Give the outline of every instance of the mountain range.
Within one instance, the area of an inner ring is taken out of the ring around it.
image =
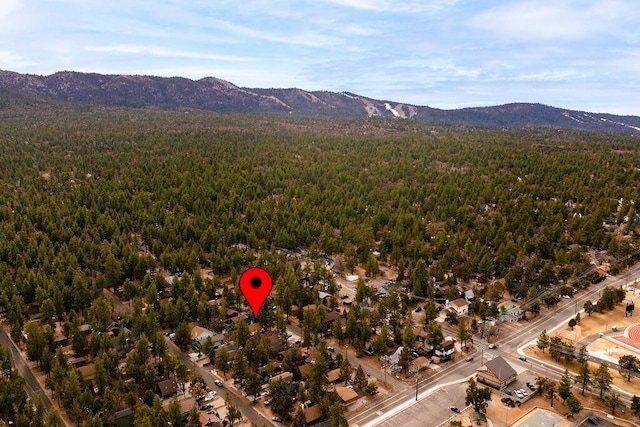
[[[224,80],[212,77],[195,80],[179,77],[163,77],[132,75],[110,75],[64,71],[46,76],[19,73],[0,70],[0,112],[39,110],[57,107],[58,103],[98,105],[133,108],[156,108],[212,111],[221,113],[284,114],[307,117],[348,118],[380,117],[415,120],[441,124],[514,128],[541,127],[633,133],[640,133],[640,117],[569,110],[533,103],[514,103],[497,106],[445,110],[384,100],[374,99],[348,92],[308,91],[296,88],[280,89],[243,88]]]

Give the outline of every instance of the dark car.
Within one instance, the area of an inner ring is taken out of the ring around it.
[[[507,397],[505,397],[501,399],[502,403],[510,407],[514,407],[515,405],[515,403],[512,398]]]
[[[420,312],[422,311],[422,307],[421,306],[417,306],[415,309],[415,312]]]
[[[219,387],[223,387],[223,382],[221,380],[217,379],[215,381],[214,379],[214,384]]]
[[[522,355],[519,355],[518,358],[519,359],[523,361],[527,361],[527,357]]]
[[[536,387],[532,384],[529,382],[527,382],[526,385],[531,391],[535,391],[536,389]]]
[[[452,411],[456,413],[460,413],[460,411],[457,407],[453,406],[449,406],[449,409]]]

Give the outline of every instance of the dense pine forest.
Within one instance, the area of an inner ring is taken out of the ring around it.
[[[23,341],[28,330],[30,358],[42,365],[61,404],[75,421],[90,421],[78,402],[93,413],[112,414],[124,402],[135,404],[140,395],[148,412],[139,411],[141,419],[153,412],[154,398],[144,392],[157,378],[141,369],[148,338],[155,357],[163,354],[154,338],[160,328],[177,329],[189,321],[220,331],[226,308],[238,305],[239,295],[233,284],[245,268],[259,264],[271,272],[275,282],[274,301],[288,315],[290,306],[314,303],[318,294],[301,284],[304,266],[285,257],[280,249],[308,251],[312,259],[332,258],[342,263],[346,273],[361,266],[369,277],[379,276],[381,265],[392,268],[417,297],[449,296],[458,283],[488,284],[499,278],[510,294],[528,298],[551,286],[588,286],[594,253],[610,262],[614,273],[636,257],[640,169],[639,136],[541,129],[515,130],[436,126],[410,121],[386,120],[335,121],[263,116],[231,116],[202,113],[118,110],[107,112],[70,112],[26,118],[4,118],[0,123],[0,311],[15,342]],[[108,288],[132,303],[133,315],[128,320],[133,341],[126,367],[139,388],[126,385],[110,355],[111,343],[101,338],[112,320],[112,303],[102,291]],[[79,379],[53,346],[53,336],[43,325],[64,325],[76,353],[101,361],[96,390],[102,399],[80,398]],[[18,420],[23,400],[5,396],[16,388],[0,387],[0,418]],[[260,366],[270,355],[255,351],[245,353],[248,363]],[[307,266],[313,280],[327,279],[336,298],[336,284],[319,270]],[[40,327],[29,326],[29,308],[36,306],[41,314]],[[361,313],[372,326],[383,323],[382,315]],[[90,323],[94,332],[86,338],[77,333],[81,323]],[[158,292],[170,289],[172,301],[160,305]],[[3,363],[0,384],[13,378]],[[367,340],[347,328],[348,339]],[[209,303],[219,293],[225,297],[219,305]],[[261,348],[244,337],[244,348]],[[166,372],[176,371],[175,360],[164,367]],[[164,274],[180,276],[169,285]],[[42,345],[32,342],[41,334]]]

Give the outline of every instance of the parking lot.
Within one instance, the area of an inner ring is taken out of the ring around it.
[[[530,399],[536,393],[535,382],[535,375],[531,372],[527,370],[527,371],[520,373],[515,381],[502,391],[501,400],[504,404],[511,407],[518,406]]]

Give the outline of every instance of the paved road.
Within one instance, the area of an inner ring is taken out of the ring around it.
[[[173,354],[177,355],[182,363],[194,372],[198,373],[205,381],[209,389],[217,391],[224,398],[228,393],[234,398],[234,402],[245,417],[258,426],[267,425],[273,425],[273,423],[253,408],[251,402],[239,393],[235,393],[227,388],[222,389],[214,384],[214,378],[210,371],[213,367],[201,367],[196,364],[184,353],[167,337],[165,337],[169,349]]]
[[[0,340],[3,345],[11,349],[13,356],[13,361],[16,368],[22,377],[25,379],[26,387],[28,393],[34,401],[39,397],[42,398],[47,411],[51,410],[52,403],[49,397],[39,383],[30,369],[27,365],[21,354],[10,337],[5,331],[4,327],[0,327]]]
[[[498,345],[498,349],[494,350],[496,355],[500,354],[513,365],[524,365],[534,373],[558,379],[563,372],[560,368],[535,362],[523,362],[518,360],[516,356],[522,347],[535,340],[542,330],[549,330],[563,323],[581,309],[585,301],[589,299],[593,301],[597,300],[599,292],[606,286],[618,287],[631,282],[640,277],[640,263],[633,266],[622,275],[615,277],[611,277],[604,281],[594,285],[569,300],[562,299],[560,304],[551,311],[543,310],[543,314],[528,322],[521,323],[515,327],[516,332],[495,341]],[[419,382],[419,393],[432,387],[437,384],[454,382],[472,375],[485,359],[477,356],[484,356],[485,344],[475,338],[476,348],[474,355],[474,361],[470,363],[462,359],[457,364],[451,365],[425,380]],[[364,411],[349,418],[349,424],[368,425],[373,425],[388,412],[392,412],[397,407],[411,400],[415,400],[415,390],[407,389],[368,408]],[[432,419],[434,426],[446,420]],[[413,424],[406,424],[402,427],[409,427],[413,425],[425,425],[419,423]]]
[[[238,407],[244,416],[252,422],[259,426],[266,425],[273,425],[273,423],[252,407],[250,402],[243,396],[239,393],[226,389],[223,391],[213,383],[214,379],[210,372],[210,368],[204,368],[197,365],[184,353],[166,336],[167,347],[169,351],[178,357],[183,364],[193,371],[201,375],[210,389],[218,391],[223,397],[229,394],[235,397],[235,402]],[[103,289],[104,294],[109,297],[114,301],[114,312],[121,314],[130,313],[131,307],[122,301],[108,289]]]

